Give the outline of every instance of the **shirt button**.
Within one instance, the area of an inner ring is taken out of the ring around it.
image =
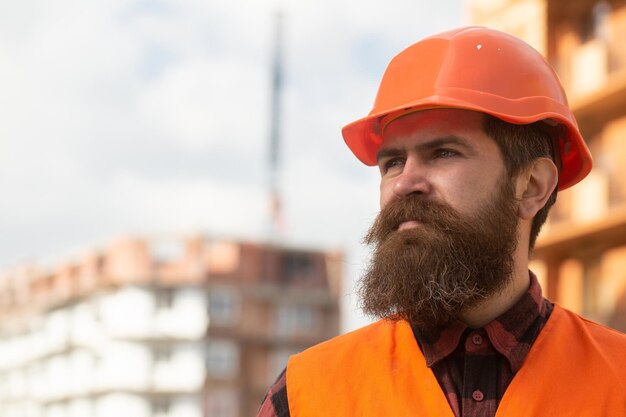
[[[479,390],[475,390],[472,394],[472,398],[476,401],[480,402],[481,401],[484,399],[484,394]]]
[[[474,344],[477,345],[481,345],[483,341],[483,337],[482,336],[478,334],[474,334],[471,339]]]

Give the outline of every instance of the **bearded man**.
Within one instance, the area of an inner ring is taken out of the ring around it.
[[[578,183],[591,170],[591,158],[554,70],[535,50],[515,37],[486,28],[470,27],[439,34],[418,42],[396,56],[386,70],[371,114],[343,128],[343,137],[354,154],[367,165],[377,165],[380,172],[380,213],[364,240],[373,247],[373,257],[359,288],[364,311],[382,319],[376,323],[326,342],[293,356],[265,399],[258,416],[449,416],[626,415],[626,335],[583,319],[544,298],[536,277],[528,268],[529,256],[558,191]]]

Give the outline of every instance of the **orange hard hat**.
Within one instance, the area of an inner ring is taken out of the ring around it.
[[[529,124],[543,119],[558,133],[561,168],[558,188],[562,190],[575,184],[584,178],[591,170],[592,158],[578,127],[558,77],[551,66],[537,51],[521,40],[511,35],[483,27],[464,27],[429,37],[410,46],[392,59],[383,76],[373,108],[369,115],[342,128],[344,140],[357,158],[367,165],[375,165],[377,152],[382,142],[381,120],[384,116],[440,107],[468,109],[490,114],[505,121],[516,124]]]

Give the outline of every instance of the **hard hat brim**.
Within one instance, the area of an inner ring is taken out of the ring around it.
[[[376,157],[383,140],[380,130],[380,120],[385,116],[399,112],[426,110],[442,107],[464,109],[486,113],[513,124],[528,124],[543,120],[550,120],[564,127],[566,131],[561,140],[561,156],[563,169],[560,173],[558,188],[564,190],[582,180],[592,169],[592,158],[574,119],[565,118],[563,114],[571,114],[568,108],[557,102],[546,97],[527,97],[514,101],[486,93],[453,88],[447,88],[437,92],[438,94],[408,103],[400,107],[378,111],[375,107],[369,115],[345,126],[342,130],[344,141],[357,158],[366,165],[373,166],[377,163]],[[537,108],[544,109],[537,113]]]

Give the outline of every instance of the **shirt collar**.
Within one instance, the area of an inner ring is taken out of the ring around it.
[[[518,371],[547,316],[548,312],[541,288],[535,275],[529,270],[530,285],[527,291],[516,304],[504,313],[483,327],[495,349],[501,354],[506,357],[514,373]],[[457,349],[462,336],[468,327],[465,323],[458,320],[436,331],[433,336],[427,337],[413,328],[414,335],[423,352],[427,366],[431,367],[449,355]]]

